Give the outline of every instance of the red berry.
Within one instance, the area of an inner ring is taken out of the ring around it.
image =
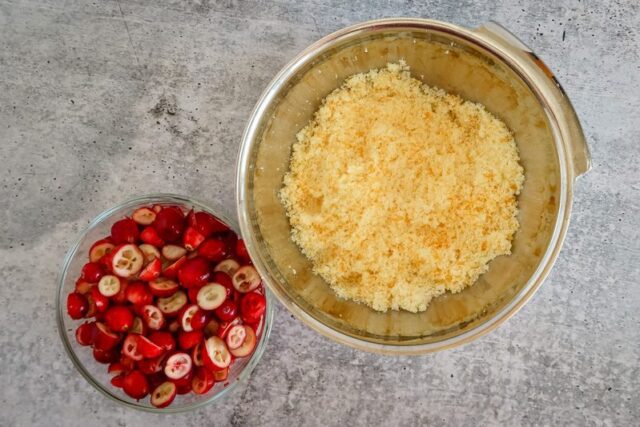
[[[211,276],[211,272],[209,264],[206,259],[198,256],[191,259],[187,259],[178,272],[178,278],[181,284],[186,288],[203,286],[207,283]]]
[[[214,386],[215,382],[215,378],[209,369],[202,367],[198,367],[192,381],[192,390],[197,394],[205,394]]]
[[[165,243],[159,235],[156,229],[152,226],[148,226],[143,229],[140,235],[140,239],[144,242],[153,246],[158,247],[164,246]]]
[[[151,341],[166,351],[171,351],[176,348],[176,344],[172,334],[168,332],[161,331],[157,331],[152,333],[149,337]]]
[[[122,306],[115,306],[110,308],[109,308],[105,314],[105,320],[107,325],[112,331],[121,332],[125,332],[129,330],[133,325],[133,321],[134,317],[132,311],[126,307]]]
[[[134,370],[125,375],[123,382],[123,391],[131,397],[138,400],[146,396],[149,392],[149,386],[146,377],[140,371]]]
[[[114,349],[104,350],[94,346],[93,353],[94,359],[100,363],[107,364],[113,362],[117,360],[117,353]]]
[[[164,349],[150,340],[150,339],[140,335],[138,338],[138,348],[141,355],[145,358],[150,359],[158,357],[166,351]]]
[[[109,305],[109,299],[100,292],[98,287],[93,287],[90,292],[90,295],[95,305],[95,309],[99,312],[102,313],[106,311]]]
[[[76,282],[75,287],[75,291],[78,293],[85,295],[89,293],[94,286],[95,288],[96,284],[95,283],[91,283],[81,278],[79,278]]]
[[[156,217],[156,213],[151,209],[147,207],[142,207],[135,210],[132,215],[132,219],[137,223],[141,225],[149,225],[153,223]]]
[[[180,208],[172,206],[165,207],[157,213],[156,218],[153,225],[162,239],[168,242],[173,242],[179,239],[185,226],[185,219],[184,214]]]
[[[127,291],[129,284],[129,283],[126,279],[120,278],[120,288],[117,294],[112,297],[111,298],[112,301],[117,304],[123,304],[127,302]]]
[[[86,297],[78,292],[73,292],[68,295],[67,300],[67,309],[69,316],[73,319],[79,319],[84,317],[88,313],[89,309],[89,303]]]
[[[129,283],[126,293],[127,299],[131,304],[138,305],[147,305],[153,303],[153,296],[150,291],[148,287],[145,283],[138,281]]]
[[[109,330],[109,329],[104,323],[100,322],[96,322],[95,325],[96,329],[94,343],[94,348],[96,348],[105,351],[112,349],[117,345],[120,339],[119,335]]]
[[[114,244],[118,244],[131,243],[135,243],[139,236],[139,231],[137,223],[133,219],[125,218],[114,223],[111,229],[111,238]]]
[[[264,314],[266,307],[266,300],[264,295],[254,292],[249,292],[243,296],[240,305],[240,311],[242,320],[247,323],[257,323],[262,315]]]
[[[226,232],[230,230],[228,227],[217,219],[212,215],[206,212],[200,211],[201,212],[190,213],[189,218],[189,225],[199,231],[203,235],[207,237],[214,233]]]
[[[110,238],[106,238],[96,241],[91,247],[89,253],[89,258],[91,262],[98,262],[102,257],[110,252],[114,247],[114,245]]]
[[[128,334],[123,343],[122,348],[122,354],[134,361],[141,361],[144,357],[141,353],[139,346],[141,336],[137,334]]]
[[[93,345],[95,340],[96,330],[94,322],[86,322],[79,326],[76,331],[76,340],[80,345],[85,346]]]
[[[113,386],[120,388],[123,386],[124,374],[119,374],[115,376],[110,381]]]
[[[217,270],[214,274],[212,282],[218,283],[225,287],[227,294],[227,298],[231,297],[235,290],[231,277],[225,273]]]
[[[143,269],[139,275],[139,279],[148,282],[156,279],[160,276],[162,268],[162,263],[159,258],[155,258]]]
[[[127,372],[132,371],[136,366],[136,361],[124,354],[121,354],[119,361],[119,362],[123,367],[124,371]]]
[[[151,404],[158,408],[163,408],[169,406],[173,401],[177,393],[177,388],[175,384],[169,381],[166,381],[156,386],[153,391],[151,397]]]
[[[180,331],[178,335],[178,344],[181,349],[186,350],[192,349],[194,347],[204,338],[202,330],[197,331],[189,331],[191,332]]]
[[[165,277],[170,279],[174,279],[178,277],[178,273],[180,269],[185,264],[187,260],[187,256],[183,256],[171,264],[166,268],[164,270],[162,274]]]
[[[232,300],[225,300],[219,307],[215,309],[215,313],[218,318],[223,321],[230,321],[234,319],[237,315],[237,307],[236,303]]]
[[[83,266],[81,273],[81,278],[91,283],[97,283],[100,279],[105,273],[104,269],[102,265],[96,262],[89,262]]]
[[[228,257],[228,250],[227,246],[225,242],[219,239],[211,238],[206,240],[202,243],[198,249],[198,254],[210,261],[218,263]]]
[[[244,240],[240,239],[236,242],[236,246],[235,251],[237,256],[242,260],[246,262],[250,262],[250,258],[247,249],[245,245]]]
[[[184,247],[189,251],[193,251],[199,247],[205,239],[205,236],[203,235],[193,227],[187,227],[184,232],[183,241]]]

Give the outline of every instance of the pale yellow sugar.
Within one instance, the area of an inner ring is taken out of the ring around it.
[[[325,279],[339,296],[364,303],[377,310],[402,309],[414,312],[425,310],[432,298],[448,291],[457,292],[474,283],[493,257],[510,253],[512,237],[518,227],[516,198],[524,179],[515,142],[507,126],[479,105],[422,84],[411,76],[403,63],[350,77],[341,88],[328,95],[310,123],[298,134],[280,196],[291,222],[293,239],[314,265],[314,270]]]

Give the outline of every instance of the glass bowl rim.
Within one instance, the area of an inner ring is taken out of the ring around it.
[[[69,267],[88,233],[117,211],[145,204],[156,203],[176,203],[190,205],[212,213],[226,224],[239,235],[236,224],[224,215],[219,213],[200,201],[189,197],[171,193],[154,193],[130,198],[110,208],[103,211],[92,220],[80,233],[66,253],[57,277],[56,297],[55,308],[57,329],[65,351],[76,369],[89,384],[109,399],[130,408],[153,413],[178,413],[190,411],[210,404],[222,398],[237,388],[239,384],[247,381],[263,355],[273,326],[274,306],[274,298],[268,287],[264,286],[267,303],[262,336],[247,364],[233,381],[224,388],[207,399],[183,406],[160,408],[142,405],[122,399],[93,377],[76,355],[65,331],[64,319],[65,314],[62,294]]]

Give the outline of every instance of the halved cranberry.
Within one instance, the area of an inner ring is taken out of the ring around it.
[[[126,307],[122,306],[115,306],[108,309],[105,314],[105,321],[107,325],[112,331],[121,332],[125,332],[129,330],[132,326],[134,317],[130,309]]]
[[[173,380],[177,380],[182,378],[189,374],[192,368],[192,361],[190,356],[186,353],[175,353],[168,358],[164,369],[165,374],[169,379]]]
[[[234,319],[237,315],[238,310],[237,309],[237,304],[232,300],[227,299],[214,311],[216,315],[220,320],[225,321],[230,321]]]
[[[109,306],[109,299],[100,292],[98,286],[91,289],[89,294],[97,312],[102,313],[106,311]]]
[[[100,322],[96,322],[95,325],[96,328],[95,333],[94,348],[96,348],[105,351],[112,349],[116,346],[120,339],[119,335],[109,330],[109,329],[104,323]]]
[[[231,278],[240,267],[240,264],[235,260],[230,258],[220,262],[214,267],[214,272],[222,272],[226,274]]]
[[[231,328],[227,334],[225,341],[229,349],[232,350],[239,348],[244,342],[246,338],[246,331],[243,325],[236,325]]]
[[[107,364],[113,362],[117,359],[117,353],[114,349],[104,350],[95,346],[93,349],[93,355],[94,359],[100,363]]]
[[[172,244],[162,246],[162,254],[167,260],[172,261],[178,260],[187,254],[187,249],[181,246]]]
[[[221,370],[229,366],[232,360],[231,355],[224,341],[216,336],[206,339],[203,350],[203,360],[205,367],[213,371]]]
[[[205,236],[198,231],[194,228],[189,226],[185,230],[183,237],[183,243],[185,248],[189,251],[193,251],[197,249],[202,243],[205,239]]]
[[[177,388],[175,384],[169,381],[166,381],[156,387],[153,391],[151,395],[151,401],[152,405],[158,408],[163,408],[169,406],[173,401],[177,393]]]
[[[137,223],[141,225],[149,225],[153,223],[156,217],[156,213],[151,209],[147,207],[142,207],[135,210],[132,215],[132,219]]]
[[[245,357],[252,353],[256,345],[256,336],[254,331],[251,327],[246,325],[241,326],[244,328],[246,333],[246,337],[244,341],[240,347],[234,349],[230,349],[231,354],[236,357]]]
[[[157,301],[157,307],[164,315],[169,317],[177,315],[180,311],[187,303],[187,296],[183,291],[179,291],[168,297],[164,298],[159,298]]]
[[[178,272],[182,266],[186,263],[187,259],[187,256],[183,256],[171,264],[163,270],[163,274],[166,278],[175,279],[178,277]]]
[[[94,283],[90,283],[85,280],[80,278],[76,281],[75,287],[75,291],[78,293],[85,295],[89,293],[93,287],[98,286]]]
[[[165,243],[163,239],[159,235],[156,229],[152,226],[148,226],[143,229],[140,235],[140,240],[148,244],[152,245],[156,247],[162,247]]]
[[[161,255],[160,251],[154,246],[146,243],[142,243],[144,244],[139,245],[139,250],[140,249],[144,256],[144,261],[145,265],[151,262],[156,259],[160,259]]]
[[[120,284],[120,278],[114,275],[104,275],[100,280],[97,287],[100,293],[105,297],[109,298],[115,296],[120,290],[121,285]]]
[[[124,368],[125,372],[128,372],[136,368],[136,361],[121,352],[120,359],[119,357],[119,362]]]
[[[227,291],[225,287],[217,283],[209,283],[199,289],[197,296],[197,304],[204,310],[215,310],[223,304],[227,297]]]
[[[111,230],[111,237],[112,241],[116,244],[135,243],[139,236],[139,231],[137,223],[133,220],[129,218],[125,218],[118,221],[112,225]]]
[[[126,394],[133,398],[138,400],[144,397],[148,394],[149,390],[149,386],[146,377],[140,371],[134,370],[125,375],[123,382],[123,389]]]
[[[202,243],[198,249],[198,254],[210,261],[218,263],[228,257],[228,253],[227,246],[225,242],[219,239],[213,238],[209,238]]]
[[[196,371],[194,376],[192,380],[192,390],[197,394],[205,394],[214,386],[215,382],[215,378],[213,374],[207,369],[203,367],[199,367]]]
[[[129,283],[126,293],[128,301],[135,305],[147,305],[153,303],[153,296],[150,291],[146,283],[139,281]]]
[[[185,219],[183,211],[179,208],[174,206],[165,207],[156,214],[156,218],[153,225],[162,239],[168,242],[173,242],[179,239],[185,226]]]
[[[89,258],[91,262],[98,262],[102,257],[110,252],[115,246],[110,238],[106,238],[97,241],[92,245],[89,251]]]
[[[159,297],[168,297],[172,295],[179,290],[179,285],[175,281],[165,278],[159,278],[153,280],[149,282],[149,288],[152,295]]]
[[[240,317],[237,317],[229,321],[224,321],[220,323],[217,329],[214,333],[214,334],[223,339],[225,339],[228,333],[234,326],[243,324]]]
[[[250,262],[250,258],[244,241],[245,240],[239,239],[236,244],[235,252],[238,257],[245,262]]]
[[[156,258],[148,264],[141,272],[139,275],[139,279],[145,281],[151,281],[156,279],[160,276],[162,268],[162,261],[158,258]]]
[[[142,336],[135,334],[128,334],[123,343],[122,348],[122,354],[126,356],[135,361],[139,361],[144,358],[139,349],[139,338]]]
[[[145,358],[155,358],[163,354],[165,350],[161,347],[153,342],[149,339],[143,336],[138,336],[138,348],[141,355]]]
[[[152,333],[149,337],[151,341],[166,351],[171,351],[175,349],[176,345],[175,341],[172,334],[168,332],[161,331],[157,331]]]
[[[116,247],[112,253],[113,254],[112,261],[112,271],[121,278],[128,278],[135,275],[142,269],[144,262],[144,255],[136,245],[132,244],[127,244]]]
[[[207,237],[214,233],[226,232],[229,231],[229,228],[212,215],[206,212],[201,211],[199,212],[192,212],[189,216],[189,225],[199,231],[203,235]]]
[[[255,292],[249,292],[243,296],[240,305],[240,311],[243,321],[247,323],[257,323],[262,315],[264,314],[266,307],[266,300],[263,294]]]
[[[247,265],[238,269],[232,277],[233,285],[236,290],[242,293],[250,292],[258,288],[261,283],[261,279],[257,271],[251,266]]]
[[[96,333],[95,322],[85,322],[76,329],[76,340],[80,345],[85,346],[93,345],[95,338]]]
[[[144,306],[142,314],[144,321],[148,327],[152,330],[159,330],[163,328],[165,324],[165,319],[164,315],[161,310],[157,307],[149,304]]]
[[[81,278],[91,283],[97,283],[100,279],[105,273],[104,269],[102,265],[96,262],[89,262],[83,266],[81,273]]]
[[[109,374],[119,375],[127,371],[127,370],[123,364],[119,362],[113,362],[109,364],[108,371]]]
[[[143,322],[141,318],[136,316],[134,319],[132,326],[130,330],[131,333],[136,333],[141,335],[145,335],[147,331],[147,327],[145,323]]]
[[[214,371],[213,374],[216,382],[221,382],[227,380],[228,376],[229,369],[228,367],[221,370]]]
[[[124,374],[119,374],[115,376],[114,376],[110,381],[113,386],[118,388],[122,388],[123,384],[124,376]]]
[[[119,277],[120,283],[120,288],[117,294],[112,297],[111,298],[112,301],[117,304],[125,304],[127,301],[127,291],[129,283],[126,279],[120,278]]]
[[[72,319],[79,319],[84,317],[88,313],[89,309],[89,303],[86,297],[82,294],[75,292],[71,292],[67,297],[67,311],[69,315]]]
[[[207,323],[204,328],[204,334],[207,338],[211,336],[216,335],[219,329],[220,325],[218,321],[214,319],[210,319]]]
[[[231,277],[227,274],[221,271],[218,271],[214,273],[212,282],[219,283],[226,288],[227,299],[231,297],[235,291]]]
[[[191,355],[192,356],[192,360],[195,366],[202,366],[205,364],[204,363],[202,359],[202,349],[204,341],[200,341],[193,347]]]
[[[189,350],[196,346],[198,342],[202,341],[204,337],[202,331],[193,331],[187,332],[183,330],[179,332],[178,337],[178,344],[181,349],[185,350]]]
[[[178,278],[181,284],[186,288],[203,286],[207,283],[211,276],[210,266],[206,259],[198,256],[187,260],[178,272]]]
[[[151,375],[162,371],[163,367],[161,366],[164,361],[165,355],[161,355],[154,358],[144,359],[137,362],[137,367],[143,374],[147,375]]]

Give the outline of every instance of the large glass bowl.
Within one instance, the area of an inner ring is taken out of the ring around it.
[[[103,212],[94,219],[73,245],[66,255],[59,275],[56,299],[56,314],[59,333],[66,351],[74,365],[86,380],[104,395],[117,402],[129,407],[150,412],[168,413],[183,412],[207,405],[222,398],[248,379],[263,353],[271,330],[273,319],[273,298],[269,291],[265,290],[267,302],[265,316],[259,340],[251,357],[237,359],[230,369],[227,381],[217,384],[207,393],[203,395],[194,394],[178,395],[172,404],[166,408],[159,409],[151,405],[148,397],[137,401],[126,395],[122,390],[110,384],[111,375],[107,374],[107,366],[94,361],[90,347],[79,346],[75,338],[75,330],[83,321],[71,319],[66,312],[66,296],[75,289],[75,282],[83,265],[88,261],[88,251],[93,242],[109,235],[112,224],[123,217],[131,214],[137,207],[155,204],[166,205],[179,205],[209,212],[237,231],[236,225],[217,212],[197,201],[190,198],[171,194],[154,194],[131,199]]]
[[[257,104],[244,134],[237,169],[237,205],[241,230],[254,263],[274,293],[289,310],[311,327],[337,341],[364,350],[396,354],[418,354],[444,349],[470,341],[493,329],[512,315],[528,301],[548,274],[559,252],[569,223],[574,179],[589,169],[589,154],[578,119],[566,95],[553,75],[536,55],[504,29],[492,23],[473,30],[438,21],[400,18],[370,21],[341,30],[320,40],[306,49],[286,66],[272,81]],[[448,293],[434,299],[426,311],[416,314],[404,311],[376,312],[363,305],[338,298],[323,279],[314,273],[311,265],[290,238],[290,225],[278,196],[297,132],[308,123],[324,97],[341,85],[345,77],[405,60],[415,77],[430,85],[479,103],[504,121],[514,133],[525,174],[525,183],[518,200],[520,228],[513,240],[512,255],[497,257],[474,285],[457,294]]]

